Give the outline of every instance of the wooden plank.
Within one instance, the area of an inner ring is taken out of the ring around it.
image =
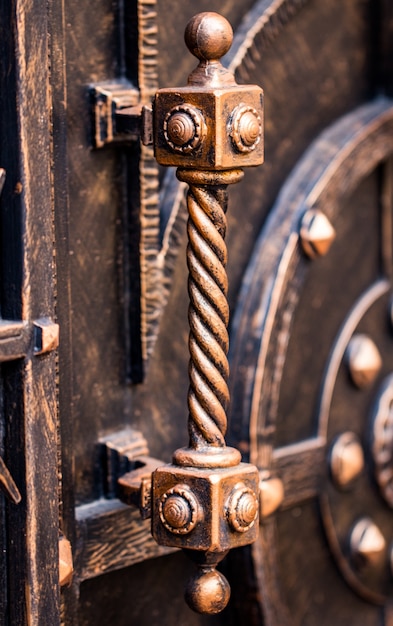
[[[73,369],[71,336],[72,332],[71,296],[69,219],[69,205],[67,159],[67,104],[65,46],[65,11],[64,0],[48,3],[48,14],[50,37],[51,81],[53,134],[52,159],[55,242],[56,246],[56,256],[61,271],[57,271],[57,291],[58,295],[56,305],[57,321],[60,327],[61,339],[58,352],[59,386],[58,392],[59,412],[58,430],[59,474],[61,482],[59,486],[59,514],[61,530],[74,547],[76,540],[74,516],[74,492],[71,486],[75,482],[73,461],[74,447],[73,437],[74,411],[72,392],[72,375]],[[77,625],[79,590],[78,584],[62,588],[61,599],[61,624]]]
[[[32,330],[28,323],[22,322],[13,322],[4,320],[0,320],[0,362],[4,362],[21,358],[26,355],[31,343],[32,335]]]
[[[34,320],[43,317],[54,318],[54,295],[53,282],[54,270],[50,157],[51,104],[49,99],[47,6],[38,0],[13,0],[1,6],[3,58],[2,78],[7,76],[1,90],[6,93],[1,102],[2,143],[6,146],[1,153],[1,162],[8,175],[2,196],[4,208],[2,226],[4,248],[2,261],[3,279],[2,309],[8,319]],[[5,461],[21,492],[22,502],[17,506],[9,505],[7,518],[8,536],[8,622],[20,626],[52,626],[59,623],[58,560],[58,512],[56,422],[56,366],[54,353],[35,357],[31,341],[25,359],[6,364],[4,368],[6,432]]]
[[[281,508],[289,508],[299,504],[310,498],[317,496],[320,486],[322,477],[326,472],[326,465],[325,461],[326,451],[326,446],[324,438],[314,438],[291,445],[276,449],[273,456],[273,463],[275,470],[284,483],[284,500]]]
[[[147,560],[172,553],[176,549],[159,546],[151,536],[149,520],[142,521],[138,511],[123,504],[117,500],[106,500],[102,499],[76,508],[76,516],[78,540],[75,558],[75,575],[79,582],[91,578]]]

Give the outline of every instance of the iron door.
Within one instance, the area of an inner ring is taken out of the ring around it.
[[[3,465],[0,542],[5,556],[0,576],[0,608],[4,625],[170,625],[217,624],[283,626],[392,624],[392,417],[391,412],[393,133],[393,13],[390,0],[264,0],[179,2],[175,0],[77,1],[14,0],[1,3],[1,167],[6,171],[1,203],[1,299],[0,350],[2,385],[0,457]],[[157,88],[183,85],[196,60],[184,52],[183,33],[187,20],[200,11],[217,11],[231,20],[235,41],[224,62],[234,70],[238,82],[262,85],[266,97],[265,162],[231,190],[228,221],[231,393],[229,440],[258,467],[261,483],[261,533],[255,545],[232,552],[221,565],[232,585],[232,600],[223,613],[210,618],[191,612],[183,600],[183,583],[191,567],[180,552],[154,543],[148,521],[118,499],[118,477],[153,458],[168,462],[174,450],[186,443],[188,353],[185,189],[172,171],[157,167],[151,147],[140,144],[138,105],[148,105]],[[136,107],[134,126],[121,127],[121,109]],[[111,127],[115,110],[118,128]]]

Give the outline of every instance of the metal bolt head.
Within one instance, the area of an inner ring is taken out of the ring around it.
[[[191,118],[183,113],[179,112],[172,115],[168,121],[168,135],[171,141],[177,145],[182,146],[190,141],[194,138],[195,133],[195,129]]]
[[[233,529],[238,532],[244,532],[250,529],[254,524],[258,515],[258,501],[253,491],[245,486],[244,484],[240,484],[235,489],[231,495],[228,507],[228,519],[229,523]]]
[[[260,515],[262,519],[266,518],[273,514],[278,509],[282,502],[284,497],[284,486],[282,480],[277,477],[264,477],[262,476],[259,484],[260,496]]]
[[[59,582],[60,586],[68,585],[71,583],[73,574],[73,567],[72,550],[70,542],[62,535],[59,540]]]
[[[382,365],[382,359],[378,349],[374,342],[367,335],[361,334],[357,334],[352,337],[347,348],[346,354],[350,376],[354,384],[360,389],[367,387],[375,380],[381,369]]]
[[[361,444],[357,436],[351,432],[346,432],[339,436],[335,442],[331,451],[330,458],[330,467],[332,478],[336,485],[343,488],[349,486],[361,473],[364,467],[364,456]]]
[[[179,485],[163,494],[160,501],[159,510],[161,520],[165,527],[171,532],[175,534],[188,534],[196,526],[198,519],[198,502],[193,494],[186,485]]]
[[[168,113],[164,121],[163,128],[165,137],[168,144],[172,150],[185,154],[194,152],[200,145],[206,133],[206,125],[202,113],[194,107],[186,105],[181,105],[172,108]]]
[[[336,234],[335,230],[325,214],[318,210],[310,209],[304,215],[301,222],[300,231],[300,241],[304,252],[309,258],[314,259],[319,256],[323,256],[327,254],[335,238]]]
[[[233,112],[232,117],[230,135],[235,148],[240,152],[250,152],[255,149],[260,141],[262,134],[262,122],[257,110],[253,107],[240,104]]]
[[[375,523],[369,518],[363,518],[356,523],[351,532],[350,539],[350,548],[351,556],[355,565],[359,568],[366,567],[377,567],[384,562],[386,550],[386,541],[381,531]]]

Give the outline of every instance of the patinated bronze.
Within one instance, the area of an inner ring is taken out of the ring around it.
[[[190,438],[189,447],[176,450],[172,465],[161,466],[153,473],[152,492],[152,533],[158,543],[184,548],[199,565],[199,573],[187,584],[186,599],[192,609],[205,613],[217,613],[225,607],[229,599],[230,589],[225,577],[214,569],[230,548],[249,544],[257,538],[259,507],[258,471],[254,466],[241,463],[241,453],[225,444],[229,395],[227,382],[229,374],[227,355],[229,344],[227,328],[229,320],[227,297],[228,284],[226,272],[227,252],[224,240],[226,232],[227,186],[239,182],[243,176],[242,167],[260,165],[263,161],[262,119],[263,115],[263,91],[257,86],[237,86],[232,73],[221,65],[220,59],[231,47],[233,30],[225,19],[214,13],[203,13],[194,17],[186,27],[185,38],[188,48],[200,61],[198,66],[190,75],[187,87],[176,89],[162,89],[156,95],[153,108],[155,156],[160,164],[178,166],[177,177],[188,184],[187,204],[189,213],[187,261],[189,272],[188,288],[190,299],[189,315],[190,385],[188,396],[189,417],[188,426]]]

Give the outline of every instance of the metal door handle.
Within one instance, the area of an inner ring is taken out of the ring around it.
[[[228,52],[232,42],[231,25],[217,13],[202,13],[193,17],[186,27],[185,40],[190,52],[199,59],[199,64],[189,77],[187,86],[180,89],[162,89],[156,94],[153,110],[154,148],[157,161],[163,165],[178,166],[177,177],[189,185],[187,204],[189,213],[187,261],[189,270],[190,384],[188,395],[190,447],[174,452],[173,464],[157,467],[152,478],[152,534],[160,544],[183,547],[200,568],[187,586],[186,599],[192,609],[212,614],[221,611],[229,600],[229,586],[225,578],[214,568],[230,548],[248,544],[256,540],[258,529],[258,471],[253,465],[241,463],[240,452],[226,446],[224,438],[227,426],[226,410],[229,401],[228,380],[228,318],[226,261],[227,252],[224,240],[226,228],[227,186],[242,180],[243,167],[260,165],[263,161],[262,118],[263,114],[263,92],[258,86],[238,86],[232,73],[223,67],[219,59]]]
[[[217,13],[202,13],[192,18],[185,30],[185,40],[189,49],[199,60],[199,64],[189,77],[187,87],[158,90],[153,103],[153,126],[155,157],[161,165],[178,166],[177,177],[189,185],[187,200],[189,215],[187,260],[189,271],[189,294],[190,352],[188,405],[189,409],[188,428],[190,437],[189,446],[175,451],[172,464],[159,466],[153,473],[151,498],[152,533],[159,544],[184,548],[200,569],[187,585],[186,599],[191,608],[202,613],[218,613],[227,605],[230,593],[229,585],[224,576],[214,569],[230,549],[249,544],[257,538],[259,509],[259,476],[257,468],[250,464],[242,463],[240,452],[225,445],[229,396],[227,383],[229,372],[227,357],[229,312],[227,300],[226,247],[224,240],[226,228],[227,186],[242,180],[243,167],[260,165],[263,161],[263,93],[261,87],[237,85],[232,73],[221,65],[220,58],[231,48],[232,30],[228,22]],[[122,482],[123,490],[128,479]]]

